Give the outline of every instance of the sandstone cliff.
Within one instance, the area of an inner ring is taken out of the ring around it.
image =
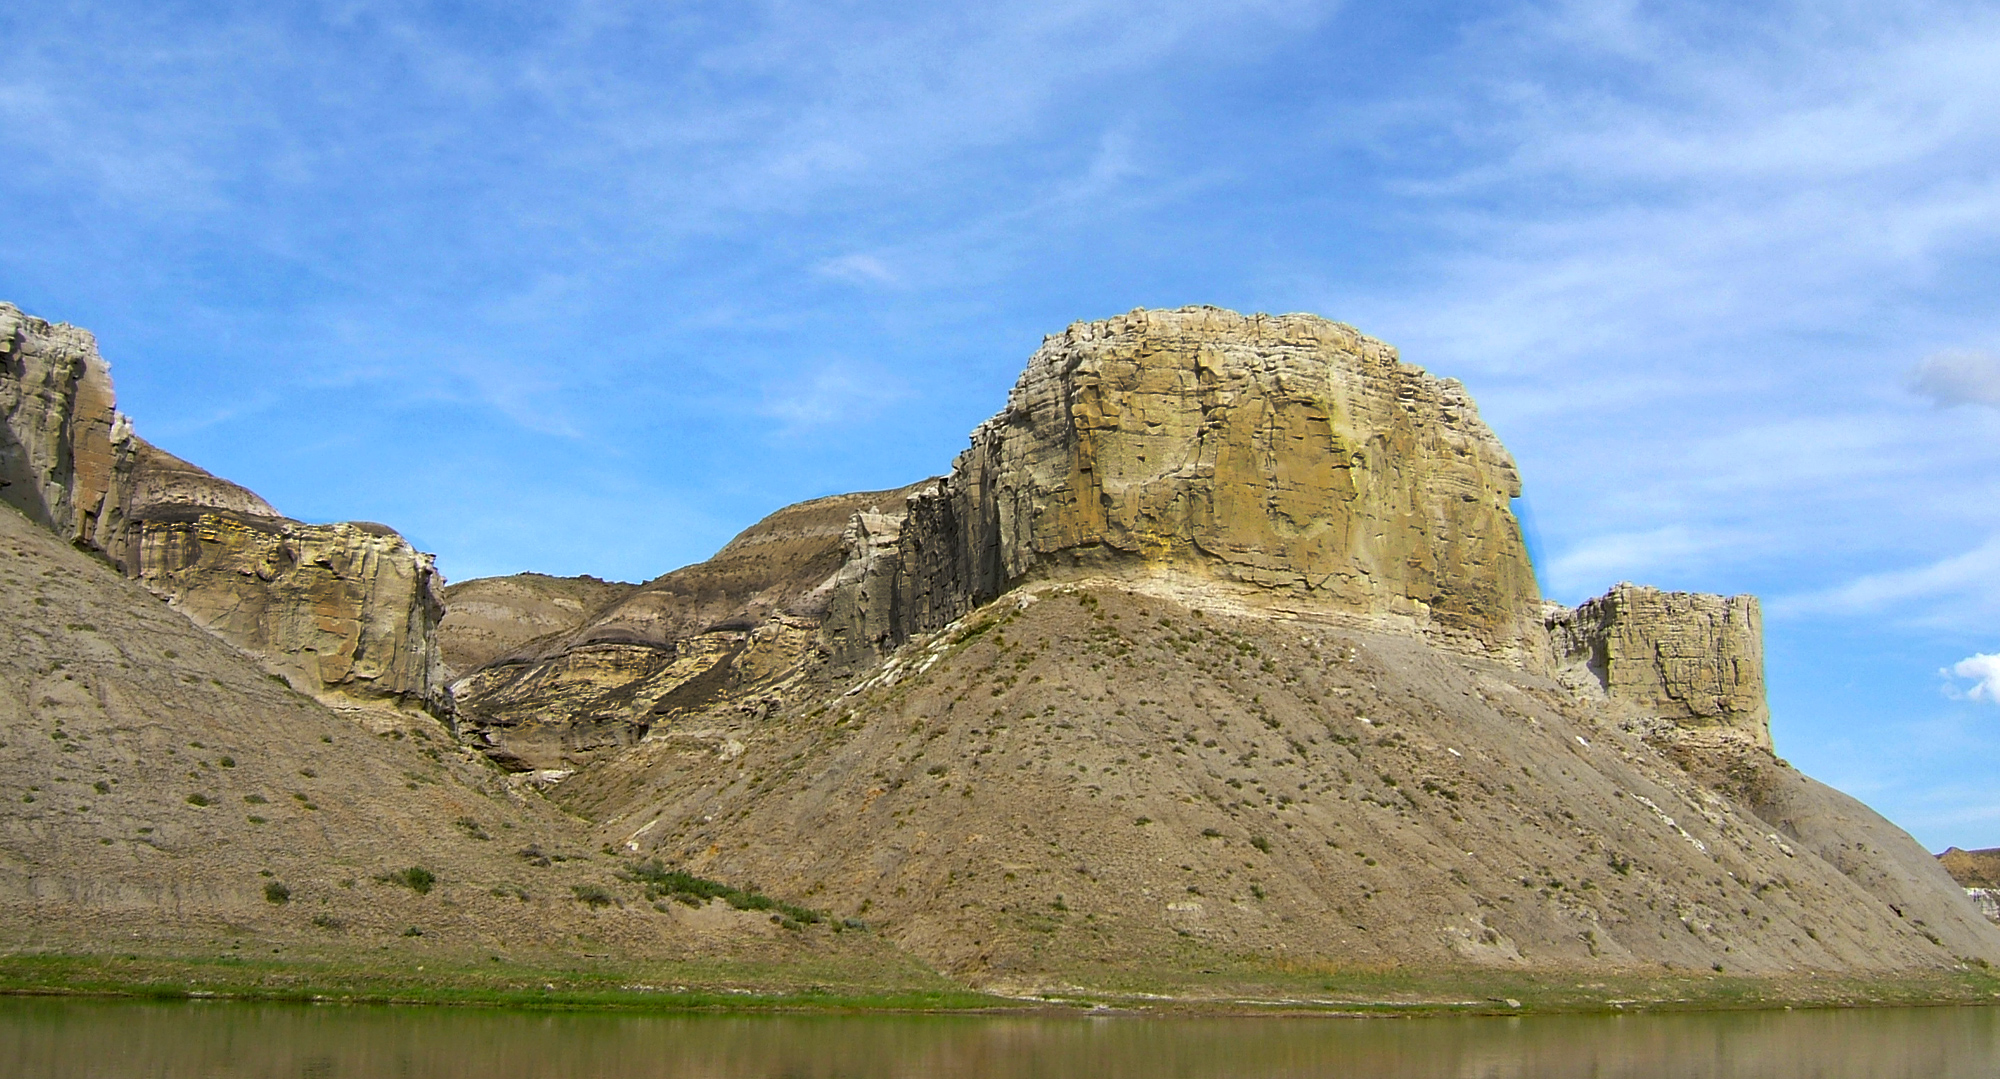
[[[122,952],[200,954],[204,966],[249,944],[251,954],[371,955],[374,963],[425,963],[420,949],[481,956],[551,951],[572,964],[579,935],[632,956],[716,955],[775,933],[763,914],[639,908],[607,918],[573,898],[576,886],[617,886],[617,862],[583,849],[573,821],[536,798],[514,796],[482,760],[433,723],[375,737],[343,715],[277,683],[251,658],[170,610],[136,583],[6,506],[0,508],[0,731],[0,930],[13,954]],[[421,893],[391,877],[413,865],[433,875]]]
[[[454,589],[464,745],[424,744],[450,777],[364,746],[305,765],[280,738],[258,782],[333,771],[348,816],[398,766],[415,801],[466,791],[518,809],[539,803],[462,752],[531,773],[572,817],[498,820],[717,879],[758,882],[973,983],[1018,991],[1093,984],[1186,985],[1192,971],[1517,968],[1527,975],[1678,970],[1772,975],[1966,969],[1967,960],[2000,961],[2000,933],[1910,838],[1860,804],[1803,777],[1769,752],[1755,601],[1621,588],[1574,611],[1543,610],[1507,500],[1518,490],[1512,463],[1456,383],[1434,380],[1356,332],[1309,316],[1244,317],[1201,307],[1081,324],[1043,344],[1001,415],[980,427],[949,475],[900,490],[821,499],[777,511],[709,559],[637,587],[522,577]],[[86,544],[300,679],[365,695],[435,677],[429,566],[379,527],[300,525],[129,436],[74,332],[40,323],[13,337],[46,354],[36,377],[10,344],[6,476],[44,526]],[[270,705],[270,682],[225,669],[210,647],[181,677],[128,638],[106,651],[93,636],[120,608],[109,570],[40,534],[75,580],[95,579],[73,623],[41,614],[54,573],[0,566],[22,633],[35,633],[0,766],[82,780],[61,753],[107,777],[142,777],[149,828],[200,826],[170,897],[209,917],[241,918],[256,893],[201,891],[196,865],[280,857],[260,811],[227,828],[160,795],[176,777],[228,779],[208,756],[185,767],[149,755],[245,738],[230,724],[188,739],[185,718]],[[152,857],[101,828],[79,853],[40,802],[21,802],[0,855],[0,918],[89,908],[98,848]],[[540,903],[532,926],[488,901],[528,890],[474,847],[456,903],[475,934],[607,939],[571,905]],[[724,912],[658,903],[630,863],[620,880],[575,893],[635,955]],[[313,839],[314,794],[293,788],[301,878],[320,854],[357,864],[384,846],[343,848]],[[380,934],[386,917],[321,870],[312,885]],[[295,698],[266,729],[318,730],[327,710]],[[144,758],[124,748],[134,729],[166,731]],[[106,467],[68,446],[103,430]],[[63,709],[62,737],[31,738]],[[372,639],[364,609],[396,629]]]
[[[198,624],[257,656],[302,691],[357,701],[418,707],[443,715],[450,709],[436,629],[444,607],[433,561],[386,527],[362,522],[312,526],[281,518],[194,509],[177,516],[143,516],[134,525],[127,571]]]
[[[1531,663],[1544,651],[1534,577],[1509,500],[1520,492],[1515,466],[1460,385],[1399,362],[1394,349],[1348,327],[1307,315],[1245,316],[1212,308],[1182,308],[1075,324],[1036,351],[1000,414],[977,429],[947,478],[912,495],[899,521],[860,522],[853,554],[874,564],[850,569],[847,593],[835,597],[831,647],[842,659],[864,660],[916,633],[938,629],[1021,580],[1075,570],[1141,575],[1169,573],[1244,586],[1243,592],[1411,624],[1459,648]]]
[[[391,530],[371,524],[311,525],[284,518],[259,496],[143,441],[116,407],[109,369],[88,332],[27,316],[11,305],[0,304],[0,497],[60,537],[97,553],[223,639],[256,655],[299,688],[335,700],[405,704],[448,715],[449,701],[436,639],[441,584],[430,556],[417,552]]]
[[[1761,613],[1756,597],[1671,592],[1622,582],[1604,595],[1570,609],[1555,608],[1545,616],[1559,664],[1584,676],[1608,698],[1688,729],[1715,729],[1740,734],[1765,751],[1771,748],[1763,669]]]

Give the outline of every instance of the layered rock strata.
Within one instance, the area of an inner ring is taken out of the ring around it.
[[[1757,597],[1671,592],[1622,582],[1605,594],[1571,609],[1553,608],[1545,618],[1560,667],[1584,674],[1609,698],[1688,729],[1715,729],[1741,734],[1766,751],[1771,748],[1763,669],[1761,613]]]
[[[518,654],[532,655],[536,642],[575,632],[605,608],[631,593],[638,586],[586,576],[557,577],[536,573],[524,573],[505,577],[481,578],[448,586],[444,592],[447,612],[439,624],[439,638],[445,664],[453,673],[470,673],[494,661]]]
[[[848,568],[829,643],[837,658],[862,663],[913,634],[940,628],[1022,580],[1073,569],[1143,573],[1167,570],[1412,625],[1461,649],[1532,663],[1544,652],[1533,572],[1509,502],[1521,489],[1514,464],[1460,385],[1399,362],[1395,350],[1348,327],[1309,315],[1245,316],[1213,308],[1191,307],[1075,324],[1037,350],[1001,413],[978,428],[948,477],[911,495],[899,522],[858,522],[850,553],[874,564]]]
[[[498,764],[514,770],[558,775],[647,738],[655,729],[688,722],[719,709],[735,714],[765,715],[787,699],[789,685],[817,655],[819,627],[846,550],[842,536],[855,514],[904,504],[907,489],[821,498],[780,509],[740,534],[713,557],[625,591],[579,626],[524,642],[458,679],[454,694],[460,721]]]
[[[449,701],[436,628],[443,611],[440,580],[430,555],[417,551],[390,528],[363,522],[313,526],[277,517],[196,510],[177,517],[149,516],[136,521],[128,573],[208,630],[263,659],[265,665],[305,692],[447,713]]]
[[[117,409],[109,370],[89,332],[27,316],[11,305],[0,305],[0,499],[67,541],[98,554],[225,640],[257,656],[299,689],[328,698],[415,706],[446,715],[450,704],[436,637],[442,583],[431,560],[384,526],[362,523],[311,525],[282,517],[263,498],[144,441]]]

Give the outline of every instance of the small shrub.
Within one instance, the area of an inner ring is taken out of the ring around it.
[[[620,879],[645,885],[645,897],[648,901],[667,898],[691,907],[700,907],[710,900],[720,898],[737,910],[774,911],[801,925],[820,923],[825,916],[811,909],[772,899],[751,888],[739,888],[692,875],[680,870],[670,870],[657,861],[631,864],[619,874]]]
[[[436,881],[435,875],[425,867],[413,866],[403,870],[382,874],[375,878],[380,882],[396,884],[407,888],[420,895],[428,894],[432,889]]]
[[[319,928],[329,930],[338,930],[343,928],[343,923],[338,919],[328,914],[323,913],[312,916],[311,924]]]
[[[616,902],[615,897],[603,887],[596,885],[577,885],[572,887],[572,892],[575,899],[593,908],[609,906]]]
[[[401,935],[405,937],[420,937],[424,935],[423,931],[419,927],[411,926],[404,931]]]
[[[227,768],[234,768],[237,764],[233,757],[225,755],[219,758],[217,763],[220,767]]]
[[[101,795],[108,795],[111,791],[111,786],[108,781],[100,780],[93,783],[93,788]]]
[[[1202,837],[1207,838],[1219,838],[1223,835],[1219,830],[1211,827],[1203,829],[1201,833]]]
[[[205,807],[212,804],[210,799],[205,795],[198,792],[187,796],[186,800],[187,804],[199,807]]]
[[[275,904],[283,904],[288,903],[291,897],[291,892],[287,885],[274,880],[266,883],[263,890],[265,899],[269,902]]]
[[[268,799],[260,794],[252,794],[244,796],[243,800],[246,804],[261,805],[268,803]]]
[[[469,817],[461,817],[454,822],[454,826],[471,839],[483,841],[489,841],[491,837],[476,819]]]
[[[1268,854],[1272,848],[1267,837],[1261,836],[1254,836],[1249,840],[1249,844],[1261,852]]]
[[[249,823],[259,825],[267,823],[267,819],[263,817],[255,815],[249,815],[245,818]]]

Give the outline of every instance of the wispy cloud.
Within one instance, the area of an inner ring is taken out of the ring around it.
[[[1886,615],[1900,624],[1970,628],[1988,622],[2000,608],[2000,535],[1969,550],[1914,567],[1862,575],[1829,589],[1780,598],[1773,605],[1774,614]]]
[[[875,365],[836,361],[767,384],[757,414],[778,421],[780,435],[799,435],[837,425],[862,425],[877,417],[885,407],[907,398],[910,392],[904,380]]]
[[[1543,574],[1554,595],[1574,597],[1600,592],[1620,581],[1636,580],[1671,587],[1696,575],[1701,566],[1727,549],[1737,537],[1699,532],[1677,524],[1641,532],[1623,532],[1594,535],[1563,550],[1550,561]]]
[[[1940,407],[1974,404],[2000,408],[2000,357],[1988,352],[1972,350],[1952,350],[1930,356],[1910,372],[1906,382],[1911,391],[1931,400]]]
[[[862,253],[854,253],[826,260],[816,267],[819,272],[830,277],[858,284],[885,285],[896,285],[902,283],[902,278],[881,259],[873,255]]]

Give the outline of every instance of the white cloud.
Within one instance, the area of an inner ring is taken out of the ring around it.
[[[908,397],[908,387],[902,379],[873,365],[836,361],[820,365],[816,369],[766,385],[759,415],[779,421],[781,434],[797,434],[843,424],[861,423],[875,417],[885,406]]]
[[[901,277],[880,258],[865,253],[855,253],[826,260],[815,267],[821,274],[857,284],[895,285],[901,284]]]
[[[1961,696],[1969,699],[2000,703],[2000,654],[1985,654],[1981,653],[1960,661],[1947,670],[1939,673],[1974,682],[1970,689],[1961,691],[1955,686],[1947,686],[1948,693],[1953,696]]]
[[[1699,567],[1732,542],[1733,538],[1676,525],[1646,531],[1600,534],[1580,541],[1552,559],[1542,575],[1554,595],[1576,597],[1599,594],[1621,579],[1662,585]]]
[[[1976,404],[2000,408],[2000,357],[1987,352],[1972,350],[1954,350],[1934,354],[1910,372],[1906,382],[1909,389],[1943,407],[1965,404]]]
[[[1917,625],[1976,625],[1987,621],[2000,607],[2000,535],[1972,549],[1915,567],[1860,576],[1831,589],[1780,599],[1772,605],[1774,613],[1853,615],[1887,613],[1902,623]]]

